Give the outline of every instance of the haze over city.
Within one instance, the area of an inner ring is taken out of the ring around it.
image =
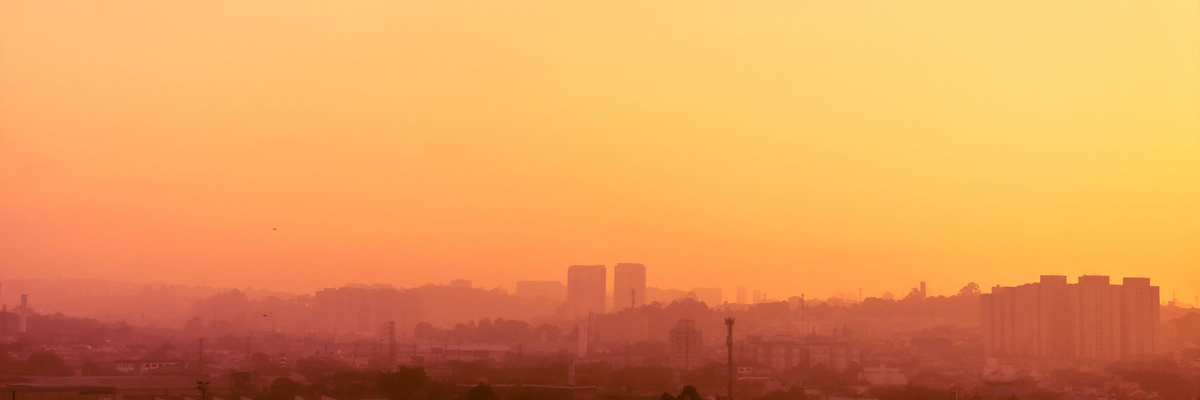
[[[0,0],[0,400],[496,400],[1199,399],[1200,384],[1200,4],[1195,1],[697,1],[607,2],[363,0],[55,1]]]
[[[9,1],[0,17],[0,185],[0,261],[6,274],[22,277],[83,277],[309,291],[339,282],[385,282],[408,286],[466,277],[489,286],[512,285],[516,279],[557,279],[566,265],[640,262],[656,267],[650,284],[680,287],[749,285],[779,294],[896,291],[919,279],[946,294],[965,283],[1014,284],[1041,273],[1155,276],[1169,292],[1200,286],[1200,158],[1195,3],[1168,1],[1081,8],[1076,2],[975,5],[947,2],[873,4],[766,2],[750,8],[680,3],[581,5],[534,1],[461,4],[366,2],[351,4],[269,1],[192,4],[132,1],[46,3]]]

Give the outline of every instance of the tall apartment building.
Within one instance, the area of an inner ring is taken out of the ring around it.
[[[21,294],[20,299],[20,312],[18,322],[18,332],[23,334],[28,332],[28,317],[29,313],[28,294]]]
[[[1077,357],[1087,359],[1113,359],[1120,355],[1120,341],[1121,303],[1120,286],[1111,285],[1107,276],[1081,276],[1078,281],[1079,303],[1077,310],[1078,332]]]
[[[599,314],[605,312],[606,294],[606,269],[604,265],[571,265],[568,270],[567,297],[567,308],[572,315],[579,316],[594,313]]]
[[[319,328],[331,331],[378,332],[385,322],[395,322],[403,326],[414,325],[420,321],[423,313],[423,302],[420,295],[407,291],[402,291],[386,285],[374,286],[348,286],[336,288],[327,288],[315,293],[314,306]]]
[[[676,326],[669,332],[670,360],[671,368],[687,370],[698,367],[702,364],[703,349],[702,332],[696,328],[694,320],[688,319],[682,319],[677,321]]]
[[[614,312],[625,309],[638,307],[646,304],[646,270],[644,265],[637,263],[619,263],[614,268],[614,278],[613,309]]]
[[[1124,278],[1121,293],[1121,312],[1122,318],[1119,332],[1121,339],[1122,356],[1127,357],[1154,353],[1156,349],[1156,343],[1159,338],[1157,330],[1160,322],[1159,290],[1158,286],[1151,286],[1148,278]]]
[[[1159,319],[1159,287],[1151,286],[1148,278],[1125,278],[1122,285],[1111,285],[1107,276],[1080,276],[1076,284],[1069,284],[1065,276],[1044,275],[1039,282],[1012,287],[994,287],[991,293],[980,295],[982,338],[986,356],[1014,355],[1055,358],[1073,358],[1107,360],[1153,354],[1157,343]]]

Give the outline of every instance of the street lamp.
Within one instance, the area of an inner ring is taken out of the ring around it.
[[[207,400],[206,394],[209,386],[210,382],[206,380],[196,380],[197,388],[201,394],[201,400]]]

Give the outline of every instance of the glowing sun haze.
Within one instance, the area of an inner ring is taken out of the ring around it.
[[[1200,285],[1200,14],[1196,1],[468,1],[0,1],[0,273],[7,277],[76,277],[260,287],[299,291],[351,282],[389,282],[404,287],[465,277],[485,286],[510,285],[518,279],[564,279],[568,264],[646,263],[650,285],[676,288],[746,286],[772,295],[902,291],[925,279],[934,293],[951,293],[966,283],[1015,284],[1036,280],[1038,274],[1144,276],[1189,300]]]

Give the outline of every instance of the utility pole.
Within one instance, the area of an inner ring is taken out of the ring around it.
[[[198,338],[198,347],[197,368],[197,372],[202,374],[204,371],[204,361],[203,357],[204,353],[204,338]]]
[[[387,326],[389,359],[391,363],[395,364],[397,359],[396,358],[396,349],[395,326],[395,321],[389,321]]]
[[[733,400],[734,384],[735,379],[734,360],[734,353],[733,330],[735,319],[731,317],[727,317],[724,321],[727,327],[727,339],[729,380],[728,383],[728,400]]]
[[[207,400],[207,392],[210,382],[206,380],[196,380],[197,388],[201,394],[201,400]]]
[[[246,370],[249,371],[251,370],[253,366],[252,362],[251,343],[251,337],[249,334],[246,339],[245,346]]]

